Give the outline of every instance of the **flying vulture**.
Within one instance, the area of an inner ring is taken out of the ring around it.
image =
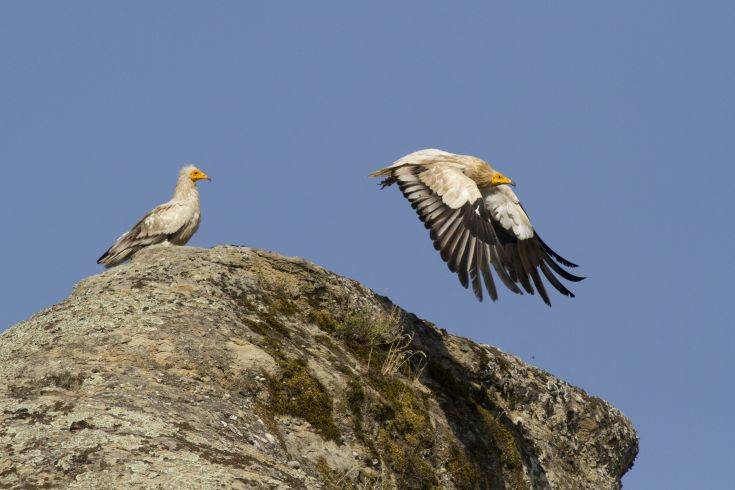
[[[185,245],[197,230],[201,220],[199,197],[195,182],[202,180],[211,180],[204,172],[192,165],[186,165],[180,170],[178,179],[172,199],[166,203],[156,207],[146,215],[127,232],[120,236],[114,244],[96,261],[108,268],[118,265],[143,248],[157,244]]]
[[[585,278],[570,273],[561,266],[572,268],[577,266],[554,251],[541,239],[534,229],[528,216],[511,188],[515,183],[482,160],[472,156],[454,154],[436,149],[424,149],[404,156],[390,166],[373,173],[370,177],[383,177],[381,188],[397,183],[403,194],[409,201],[430,233],[434,246],[451,271],[457,274],[462,285],[467,289],[470,283],[479,302],[483,299],[482,281],[493,302],[498,296],[491,268],[503,284],[513,292],[534,294],[534,288],[547,305],[551,303],[541,275],[561,294],[574,297],[557,276],[572,282],[578,282]]]

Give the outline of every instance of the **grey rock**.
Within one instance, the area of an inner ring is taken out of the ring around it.
[[[80,281],[68,299],[7,330],[0,338],[0,487],[133,488],[617,488],[639,450],[636,434],[629,420],[609,404],[495,348],[452,335],[401,309],[358,283],[329,272],[309,262],[245,247],[221,246],[206,250],[187,247],[152,248],[139,253],[132,262]]]

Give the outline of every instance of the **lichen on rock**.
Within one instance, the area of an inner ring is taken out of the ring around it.
[[[619,488],[622,475],[631,467],[639,446],[632,424],[611,405],[497,349],[451,335],[405,311],[356,282],[334,274],[303,260],[243,247],[221,246],[206,250],[187,247],[150,248],[138,254],[132,262],[81,281],[68,299],[7,330],[0,338],[0,487],[143,488]]]

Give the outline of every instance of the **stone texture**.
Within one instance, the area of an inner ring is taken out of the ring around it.
[[[388,299],[304,260],[242,247],[220,246],[208,250],[185,247],[151,248],[140,253],[132,262],[81,281],[67,299],[0,335],[0,487],[5,488],[532,488],[619,488],[622,475],[631,467],[639,446],[632,424],[612,406],[498,349],[457,337],[393,306]]]

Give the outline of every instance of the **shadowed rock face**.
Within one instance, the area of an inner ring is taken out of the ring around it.
[[[242,247],[222,246],[207,250],[184,247],[151,248],[140,253],[133,262],[81,281],[69,298],[0,335],[0,487],[129,488],[620,488],[620,478],[631,466],[639,447],[633,425],[610,404],[494,348],[456,337],[400,309],[353,280],[342,278],[306,261]]]

